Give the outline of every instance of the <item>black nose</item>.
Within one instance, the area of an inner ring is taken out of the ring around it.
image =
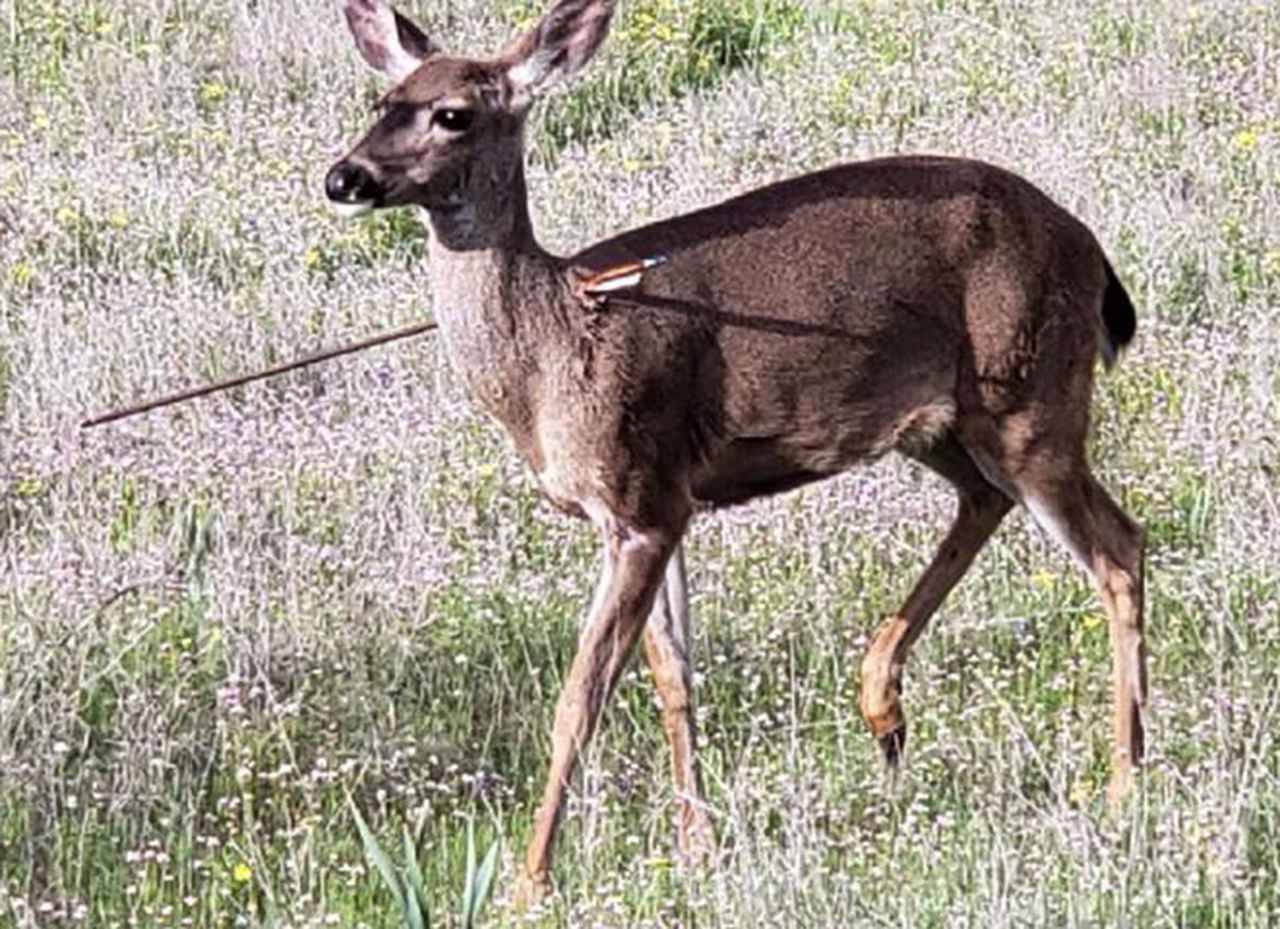
[[[376,185],[372,176],[368,170],[357,164],[347,161],[341,161],[331,168],[325,179],[325,193],[332,202],[349,203],[376,199]]]

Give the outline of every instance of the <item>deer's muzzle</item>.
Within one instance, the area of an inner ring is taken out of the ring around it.
[[[364,212],[375,207],[381,201],[385,192],[369,170],[358,164],[348,160],[338,162],[332,167],[325,178],[325,192],[331,203],[342,212],[353,215]]]

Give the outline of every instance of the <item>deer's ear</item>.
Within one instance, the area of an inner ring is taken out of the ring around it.
[[[342,0],[341,5],[358,51],[370,66],[398,82],[414,70],[427,58],[438,53],[439,49],[416,25],[380,0]]]
[[[614,10],[614,0],[560,0],[534,27],[511,43],[500,57],[508,65],[507,76],[515,93],[517,105],[527,105],[556,83],[580,70],[596,52],[608,31]]]

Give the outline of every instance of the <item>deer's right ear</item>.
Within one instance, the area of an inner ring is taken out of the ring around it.
[[[380,0],[342,0],[341,6],[358,50],[368,64],[397,82],[403,80],[427,58],[440,51],[417,26]]]

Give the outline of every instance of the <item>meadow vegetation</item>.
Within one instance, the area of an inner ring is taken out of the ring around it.
[[[688,873],[673,860],[668,763],[646,670],[627,672],[574,791],[557,860],[557,895],[527,921],[504,908],[549,754],[548,723],[598,565],[592,532],[550,511],[497,429],[471,412],[431,336],[91,432],[76,427],[87,413],[279,361],[431,315],[424,232],[407,212],[343,224],[324,207],[323,173],[365,127],[379,83],[357,60],[335,8],[301,0],[0,0],[0,926],[395,926],[400,914],[369,864],[347,798],[388,848],[410,829],[436,919],[455,919],[468,832],[502,841],[491,926],[1268,927],[1280,918],[1280,323],[1280,4],[1242,0],[1035,3],[1010,0],[624,0],[614,37],[580,83],[542,104],[530,128],[532,212],[544,244],[565,253],[613,232],[837,161],[915,150],[983,157],[1029,176],[1095,229],[1139,308],[1136,344],[1097,388],[1092,453],[1097,473],[1149,533],[1150,756],[1132,803],[1116,816],[1106,812],[1110,667],[1106,622],[1088,583],[1025,517],[1012,516],[938,615],[906,673],[912,740],[902,777],[890,785],[856,711],[858,664],[870,630],[904,598],[953,512],[949,489],[902,459],[698,522],[689,541],[704,771],[721,850],[712,870]],[[489,51],[537,14],[541,0],[452,0],[408,5],[423,26],[451,49]]]

